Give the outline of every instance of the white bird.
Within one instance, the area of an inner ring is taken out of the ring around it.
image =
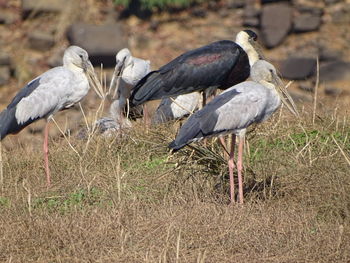
[[[152,121],[154,124],[158,124],[173,120],[179,119],[193,113],[199,106],[201,100],[201,96],[199,92],[190,93],[181,95],[171,98],[164,98],[161,102],[156,111]]]
[[[83,49],[77,46],[70,46],[65,50],[63,58],[63,66],[56,67],[49,70],[31,81],[17,93],[5,110],[0,113],[0,140],[4,139],[9,134],[15,134],[21,131],[25,127],[39,119],[45,118],[47,122],[45,127],[43,148],[44,152],[46,179],[47,177],[47,185],[50,186],[50,174],[48,158],[48,142],[49,120],[59,111],[69,108],[82,99],[88,93],[90,86],[89,81],[95,89],[97,81],[93,67],[88,57],[88,53]],[[97,94],[101,95],[100,91],[96,90]]]
[[[137,58],[132,56],[130,50],[125,48],[120,50],[116,56],[116,64],[110,86],[110,90],[115,89],[113,97],[114,99],[118,100],[118,104],[119,108],[118,113],[121,114],[120,118],[124,118],[122,113],[126,105],[127,100],[130,96],[132,88],[136,85],[138,81],[148,74],[150,71],[150,61]],[[117,80],[119,76],[121,80],[117,88]]]
[[[282,82],[277,75],[275,68],[269,63],[263,60],[259,60],[252,66],[251,75],[252,81],[246,81],[236,85],[226,90],[217,96],[202,109],[193,114],[181,128],[175,140],[168,146],[176,151],[188,144],[206,137],[221,136],[228,134],[232,134],[232,141],[228,163],[230,179],[230,193],[231,203],[234,203],[234,180],[233,176],[234,162],[233,158],[236,136],[239,138],[237,167],[238,175],[238,187],[239,191],[238,198],[240,203],[243,203],[243,183],[242,178],[243,156],[243,147],[246,130],[250,125],[264,121],[272,115],[278,108],[282,102],[296,115],[295,106],[287,92],[282,86]],[[288,104],[283,94],[290,100],[291,105]]]
[[[132,125],[129,119],[121,117],[123,114],[119,105],[119,100],[116,100],[111,103],[109,111],[109,116],[98,119],[95,123],[95,125],[98,129],[99,131],[102,135],[110,136],[122,130],[127,129],[132,127]]]

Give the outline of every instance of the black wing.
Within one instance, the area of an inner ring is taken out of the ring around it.
[[[202,90],[211,87],[227,88],[240,82],[248,78],[250,73],[250,69],[248,57],[244,50],[233,41],[223,40],[199,48],[194,50],[188,51],[162,67],[159,70],[151,72],[138,82],[131,95],[130,100],[132,105],[138,105],[148,101],[192,92],[198,90]]]
[[[184,125],[180,129],[179,133],[174,141],[170,143],[169,147],[176,151],[195,140],[210,136],[224,132],[224,131],[215,129],[218,119],[217,110],[232,99],[240,92],[234,89],[225,93],[216,97],[210,102],[202,109],[193,114]]]
[[[5,110],[0,113],[0,140],[4,139],[8,134],[12,134],[17,133],[25,127],[40,118],[30,119],[24,123],[18,124],[15,116],[16,110],[16,105],[24,98],[30,95],[40,84],[40,77],[35,79],[28,83],[25,87],[20,90],[12,100]]]

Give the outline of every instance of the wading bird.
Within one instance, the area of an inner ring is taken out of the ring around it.
[[[282,82],[277,75],[275,68],[269,63],[263,60],[258,60],[252,67],[251,75],[252,81],[246,81],[236,85],[226,90],[217,96],[202,109],[193,114],[181,128],[175,140],[168,146],[174,150],[178,150],[190,143],[207,137],[222,136],[232,133],[232,140],[230,150],[228,163],[230,180],[230,193],[231,203],[234,203],[235,194],[234,191],[234,179],[233,174],[234,166],[234,152],[236,136],[239,138],[237,167],[238,177],[238,186],[239,192],[238,197],[239,203],[243,203],[243,183],[242,179],[243,157],[243,147],[246,130],[250,125],[264,121],[272,115],[278,108],[282,101],[296,116],[297,114],[294,103],[282,85]],[[290,101],[291,105],[289,104],[284,96]]]
[[[250,74],[250,65],[253,65],[255,61],[259,59],[259,56],[253,45],[257,38],[257,36],[253,31],[245,30],[238,33],[235,42],[227,40],[218,41],[210,44],[187,52],[181,55],[159,69],[148,74],[137,83],[132,92],[130,100],[132,106],[136,106],[152,100],[160,99],[203,90],[220,88],[221,89],[226,89],[247,79]]]
[[[70,46],[65,50],[63,58],[63,66],[53,68],[44,73],[31,81],[17,93],[5,110],[0,113],[0,140],[4,139],[9,134],[15,134],[19,132],[28,125],[42,118],[46,118],[46,124],[44,134],[44,143],[43,145],[47,185],[50,186],[50,174],[48,158],[48,143],[49,121],[56,112],[69,108],[82,99],[88,92],[90,87],[89,83],[95,88],[98,95],[102,97],[101,89],[98,91],[98,81],[95,75],[93,67],[88,57],[88,53],[83,49],[77,46]]]
[[[125,48],[120,50],[116,56],[116,64],[110,86],[110,90],[115,89],[113,97],[117,102],[114,107],[110,108],[113,110],[114,108],[120,116],[117,120],[122,120],[124,117],[123,112],[125,108],[127,100],[130,96],[132,88],[146,75],[150,72],[150,61],[137,58],[132,56],[130,50]],[[117,79],[120,78],[119,85]],[[118,110],[115,106],[119,106]],[[114,115],[116,113],[111,113]],[[146,109],[145,112],[146,115]]]
[[[166,122],[173,120],[180,119],[188,115],[193,113],[199,106],[201,99],[200,93],[196,92],[180,95],[174,98],[164,98],[161,102],[156,111],[152,120],[153,124],[158,124]]]

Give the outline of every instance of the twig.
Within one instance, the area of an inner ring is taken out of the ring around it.
[[[317,101],[317,97],[319,82],[319,59],[317,56],[317,62],[316,60],[317,64],[316,63],[317,67],[317,70],[316,81],[314,89],[313,108],[313,112],[312,123],[314,126],[316,113]]]
[[[347,155],[341,147],[336,140],[332,134],[331,137],[339,149],[343,156],[347,162],[350,167],[350,160],[347,156]]]
[[[71,148],[79,157],[80,159],[81,157],[81,155],[79,153],[70,142],[65,134],[59,126],[57,122],[56,122],[54,118],[51,118],[54,123],[64,137],[67,142]]]
[[[182,109],[186,111],[190,114],[194,114],[192,113],[194,112],[187,109],[181,105],[177,102],[176,102],[174,98],[170,97],[171,101],[176,105]]]

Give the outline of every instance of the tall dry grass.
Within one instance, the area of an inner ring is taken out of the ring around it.
[[[272,120],[249,132],[245,156],[244,179],[246,203],[242,206],[230,206],[227,166],[220,147],[213,141],[205,147],[199,143],[171,155],[165,146],[175,137],[177,124],[160,125],[145,132],[141,123],[135,123],[133,129],[122,136],[105,138],[93,135],[89,143],[70,137],[70,142],[77,151],[86,153],[78,157],[63,138],[52,139],[50,153],[53,187],[47,191],[45,184],[43,163],[40,148],[36,152],[23,146],[17,149],[3,152],[4,185],[0,198],[0,261],[5,262],[338,262],[347,262],[350,258],[350,183],[348,157],[350,149],[349,137],[350,125],[346,120],[334,115],[317,116],[313,125],[311,111],[302,113],[301,121],[288,119],[285,113],[275,115]]]

